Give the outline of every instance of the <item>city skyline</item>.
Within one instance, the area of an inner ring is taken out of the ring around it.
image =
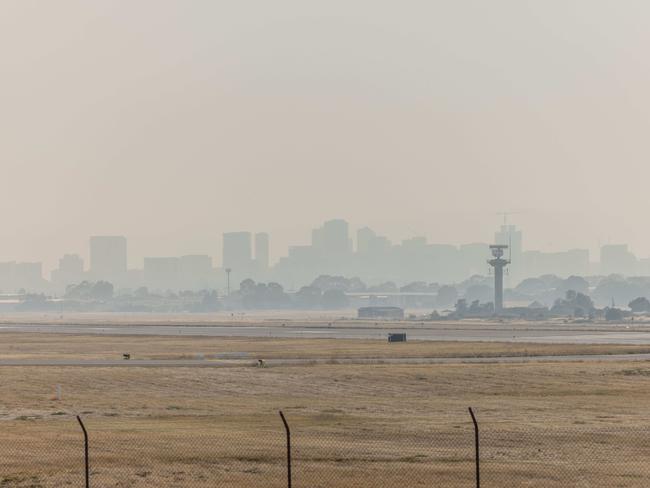
[[[345,219],[352,231],[350,235],[355,251],[358,245],[357,230],[370,229],[388,240],[393,245],[412,238],[425,237],[429,243],[457,246],[474,243],[507,243],[496,238],[494,229],[502,226],[505,218],[497,216],[504,213],[488,214],[486,219],[491,225],[488,231],[476,232],[475,237],[464,240],[450,236],[432,237],[430,233],[420,232],[410,227],[404,234],[395,235],[382,231],[382,227],[363,224],[352,225]],[[129,269],[142,268],[145,258],[158,258],[196,254],[204,254],[210,256],[219,265],[223,260],[223,235],[250,231],[242,230],[227,230],[210,239],[214,243],[210,246],[199,246],[185,245],[176,253],[165,253],[162,249],[157,252],[143,247],[133,236],[118,233],[114,234],[129,239],[129,248],[127,265]],[[640,259],[650,257],[650,250],[645,253],[634,248],[625,238],[604,240],[565,248],[553,243],[552,239],[541,239],[534,243],[535,235],[539,235],[536,229],[520,225],[521,218],[515,219],[510,216],[507,225],[514,225],[519,231],[526,230],[527,250],[535,250],[545,253],[560,252],[572,249],[584,249],[588,251],[592,262],[599,262],[601,248],[606,245],[627,245],[630,252]],[[89,268],[91,259],[91,246],[88,236],[82,238],[83,245],[72,245],[55,254],[51,252],[45,254],[55,257],[48,260],[44,256],[23,254],[9,255],[7,251],[8,245],[0,249],[0,262],[10,262],[41,263],[44,274],[48,275],[57,269],[59,259],[66,254],[79,255]],[[301,234],[296,241],[278,243],[274,233],[265,228],[263,232],[251,231],[251,250],[257,234],[265,234],[273,238],[273,245],[269,246],[268,255],[269,264],[274,265],[282,258],[287,256],[292,247],[310,245],[314,228],[305,223],[298,223],[295,228],[302,229]],[[4,242],[11,244],[11,236]],[[190,235],[189,242],[194,242]],[[99,236],[109,235],[98,233]],[[434,236],[440,234],[434,231]],[[166,248],[164,244],[161,248]]]
[[[595,256],[601,243],[623,241],[642,257],[650,250],[650,233],[644,228],[648,149],[648,60],[645,51],[650,35],[643,22],[650,14],[648,3],[499,1],[493,2],[420,2],[405,9],[383,2],[331,0],[316,7],[297,0],[282,0],[258,6],[255,16],[242,4],[139,1],[134,3],[92,2],[34,5],[25,1],[1,5],[4,20],[3,68],[3,179],[0,203],[6,210],[0,230],[0,260],[43,261],[46,272],[54,268],[59,257],[72,249],[87,256],[82,243],[93,234],[128,235],[133,267],[146,256],[177,256],[199,252],[219,258],[221,232],[261,228],[273,235],[273,260],[284,254],[288,245],[309,243],[310,223],[343,215],[354,227],[366,225],[394,241],[425,234],[431,242],[455,243],[490,240],[499,211],[516,211],[512,221],[526,229],[527,240],[543,251],[586,247]]]
[[[507,258],[511,262],[505,280],[506,287],[511,287],[527,278],[548,274],[563,277],[620,274],[628,276],[650,276],[650,259],[635,255],[626,244],[609,244],[601,247],[598,256],[591,255],[588,249],[570,249],[553,252],[543,252],[526,243],[524,231],[505,220],[495,231],[492,239],[454,245],[433,242],[424,236],[415,236],[395,242],[370,227],[353,227],[344,219],[329,220],[312,229],[309,243],[290,246],[286,254],[273,261],[269,259],[274,237],[267,232],[249,231],[224,232],[221,257],[196,252],[177,256],[143,256],[141,265],[128,265],[129,242],[126,236],[90,236],[89,241],[89,260],[71,251],[59,258],[58,267],[49,274],[43,270],[42,262],[0,261],[0,289],[7,290],[25,289],[61,291],[71,284],[101,280],[112,282],[119,288],[147,287],[160,290],[184,290],[212,289],[224,287],[226,268],[231,270],[234,285],[247,278],[263,281],[275,281],[289,288],[296,288],[307,284],[318,275],[335,275],[360,278],[372,285],[392,281],[401,285],[417,281],[446,284],[457,283],[473,275],[486,276],[490,274],[488,263],[490,244],[508,245]]]
[[[129,234],[116,231],[113,235],[125,235],[129,240],[128,267],[142,267],[145,257],[164,257],[172,255],[199,254],[208,254],[219,263],[222,258],[222,234],[234,231],[225,229],[221,232],[213,231],[208,232],[202,231],[203,237],[199,238],[189,235],[179,243],[174,239],[163,239],[156,241],[154,246],[148,248],[138,237],[138,233]],[[499,212],[474,214],[475,222],[481,223],[471,233],[466,229],[459,235],[452,235],[440,229],[419,229],[405,220],[402,232],[390,232],[391,224],[383,225],[381,220],[373,220],[369,223],[349,224],[354,229],[368,227],[385,236],[394,244],[410,238],[424,236],[430,242],[453,245],[460,245],[473,242],[492,242],[495,228],[504,221]],[[525,229],[528,243],[533,243],[527,248],[547,252],[556,252],[569,249],[588,249],[592,259],[598,258],[601,246],[608,244],[628,244],[629,250],[641,258],[650,257],[650,248],[639,248],[631,244],[632,239],[623,237],[618,239],[613,235],[593,241],[586,239],[576,241],[575,245],[565,246],[558,244],[558,240],[541,231],[533,225],[521,224],[529,220],[514,212],[509,221],[521,229]],[[9,249],[16,248],[17,237],[13,235],[5,236],[4,245],[0,247],[0,262],[16,261],[23,262],[41,262],[46,275],[56,269],[59,258],[66,254],[76,254],[82,257],[87,264],[90,260],[90,247],[87,240],[90,233],[54,251],[48,249],[42,254],[27,253],[24,248],[12,253]],[[291,235],[296,235],[295,239],[287,241],[282,229],[274,232],[273,227],[263,225],[250,228],[263,228],[265,233],[273,236],[273,244],[270,249],[269,260],[274,263],[287,254],[290,247],[310,244],[313,229],[306,221],[294,224]],[[205,235],[210,235],[207,244],[203,243],[206,239]],[[95,235],[110,235],[98,231]],[[356,231],[353,237],[356,245]],[[278,238],[278,231],[283,238]],[[239,229],[247,227],[242,225]]]

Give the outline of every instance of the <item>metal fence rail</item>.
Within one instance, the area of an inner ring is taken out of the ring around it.
[[[409,430],[399,426],[384,426],[381,431],[361,425],[356,429],[342,428],[330,419],[319,425],[298,416],[280,414],[275,425],[228,423],[208,428],[198,420],[193,428],[175,428],[174,419],[153,419],[119,429],[119,422],[106,426],[92,417],[74,423],[68,418],[44,422],[23,422],[20,428],[6,429],[0,423],[0,488],[97,487],[238,487],[291,488],[450,487],[521,487],[638,488],[650,486],[650,429],[592,425],[560,429],[504,424],[481,424],[481,416],[471,411],[466,422],[452,425],[417,425]]]

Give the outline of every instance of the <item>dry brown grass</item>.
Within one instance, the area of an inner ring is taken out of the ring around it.
[[[120,359],[123,352],[130,352],[133,359],[194,359],[201,353],[206,359],[217,358],[281,359],[414,358],[530,356],[541,355],[576,355],[650,353],[650,345],[618,345],[598,344],[590,345],[481,342],[417,341],[389,344],[383,340],[305,339],[249,338],[221,337],[135,336],[96,336],[90,335],[5,333],[0,333],[0,359]]]
[[[80,484],[80,433],[73,416],[81,413],[90,428],[95,486],[283,486],[283,434],[277,411],[283,408],[295,430],[296,486],[332,487],[429,486],[471,486],[471,431],[466,406],[476,406],[484,431],[485,486],[599,486],[646,487],[650,474],[647,420],[650,407],[650,364],[643,362],[420,365],[343,365],[211,368],[160,368],[0,367],[0,487],[30,487]],[[382,343],[318,340],[240,340],[232,339],[1,335],[0,357],[12,346],[24,355],[75,356],[83,349],[85,357],[122,352],[126,346],[137,354],[182,355],[206,350],[208,344],[233,351],[248,349],[257,354],[394,354],[395,349]],[[510,344],[405,344],[408,354],[458,353],[463,350],[506,351]],[[52,400],[57,383],[63,387],[63,401]]]

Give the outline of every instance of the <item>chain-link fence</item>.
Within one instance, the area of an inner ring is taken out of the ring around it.
[[[423,420],[406,429],[403,424],[349,428],[329,419],[321,424],[296,416],[287,416],[290,437],[280,418],[275,425],[266,425],[254,419],[248,424],[237,422],[214,425],[214,420],[196,419],[194,425],[177,428],[174,419],[151,419],[107,424],[89,416],[85,423],[88,433],[88,480],[86,474],[83,431],[73,417],[45,422],[24,422],[18,426],[0,426],[0,488],[34,488],[84,486],[88,482],[91,487],[199,487],[332,488],[401,487],[436,486],[453,488],[481,486],[486,487],[604,487],[638,488],[650,486],[650,429],[603,426],[578,426],[567,428],[476,423],[480,434],[477,458],[476,431],[469,415],[468,422],[450,425],[430,425]]]

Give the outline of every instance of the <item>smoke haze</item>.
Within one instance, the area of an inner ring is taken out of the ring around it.
[[[43,2],[20,0],[0,4],[1,158],[0,201],[2,205],[0,260],[44,260],[48,269],[65,252],[87,253],[87,236],[97,233],[129,236],[129,259],[140,265],[143,256],[204,253],[219,257],[221,232],[245,229],[271,232],[273,259],[286,253],[287,244],[308,242],[310,229],[323,220],[341,216],[356,226],[368,225],[396,240],[423,233],[432,242],[453,243],[491,240],[502,210],[519,211],[510,218],[526,230],[526,247],[548,250],[576,247],[595,249],[607,242],[627,242],[639,256],[650,256],[650,234],[646,225],[650,114],[649,3],[644,1],[422,1],[332,0],[314,3],[301,0],[253,1],[73,1]]]

